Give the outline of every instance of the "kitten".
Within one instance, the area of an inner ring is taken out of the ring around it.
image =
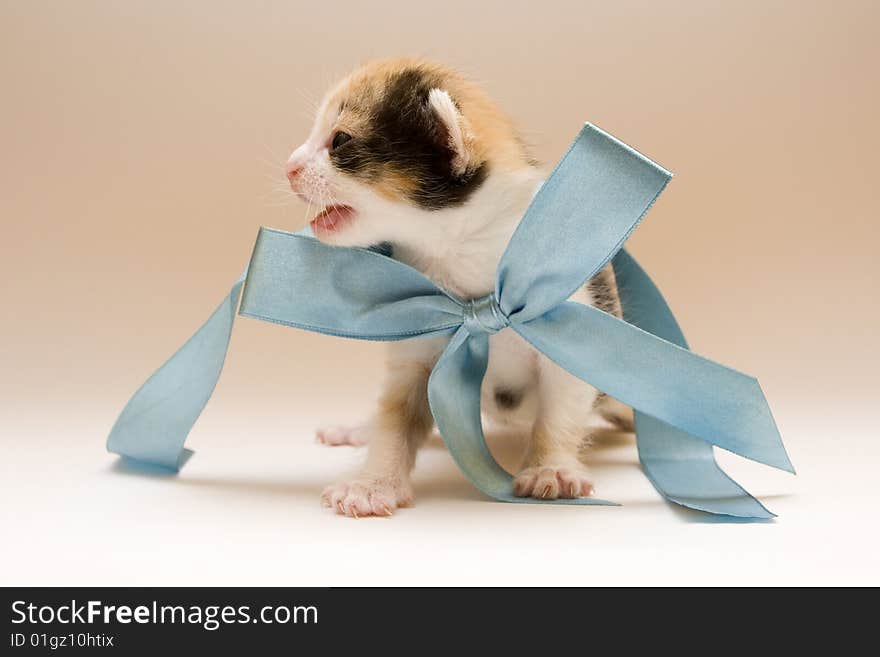
[[[369,63],[354,71],[330,90],[321,104],[309,138],[293,152],[287,164],[287,176],[294,192],[318,210],[310,224],[317,238],[330,245],[367,247],[383,243],[392,250],[393,257],[418,269],[442,287],[461,298],[479,298],[494,290],[494,275],[502,253],[543,178],[509,119],[478,86],[453,69],[421,60],[393,59]],[[631,422],[628,409],[550,361],[512,331],[504,329],[490,337],[490,357],[481,397],[483,412],[505,423],[527,428],[530,433],[529,449],[513,484],[515,495],[551,498],[590,495],[594,486],[578,453],[592,431],[610,418],[625,427]],[[368,444],[367,461],[357,476],[327,488],[321,499],[346,516],[389,515],[414,499],[409,477],[418,449],[434,427],[427,399],[427,380],[448,338],[421,338],[389,344],[387,379],[374,417],[363,427],[333,427],[318,432],[318,439],[329,444]],[[609,265],[570,298],[621,317],[621,309],[613,269]]]

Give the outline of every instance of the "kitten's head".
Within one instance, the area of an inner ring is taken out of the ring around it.
[[[443,221],[443,210],[464,206],[493,173],[527,166],[526,154],[510,122],[480,88],[452,69],[418,60],[398,59],[373,62],[360,67],[334,86],[323,99],[308,139],[293,152],[287,164],[287,176],[294,191],[317,211],[310,223],[318,239],[334,245],[365,246],[419,234],[427,222]]]

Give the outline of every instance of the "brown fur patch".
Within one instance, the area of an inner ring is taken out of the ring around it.
[[[605,267],[596,274],[587,284],[588,291],[593,299],[593,305],[598,308],[618,318],[622,318],[622,309],[616,281],[616,276],[612,264],[608,263]]]

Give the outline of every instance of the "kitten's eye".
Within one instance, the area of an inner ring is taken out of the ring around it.
[[[351,136],[350,134],[340,131],[335,133],[331,145],[331,152],[334,151],[353,138]]]

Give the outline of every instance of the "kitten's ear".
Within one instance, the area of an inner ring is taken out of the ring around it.
[[[430,90],[428,97],[428,106],[439,121],[440,133],[446,144],[453,154],[451,165],[453,174],[457,176],[464,174],[474,163],[474,140],[466,120],[462,115],[449,94],[444,90],[435,88]]]

